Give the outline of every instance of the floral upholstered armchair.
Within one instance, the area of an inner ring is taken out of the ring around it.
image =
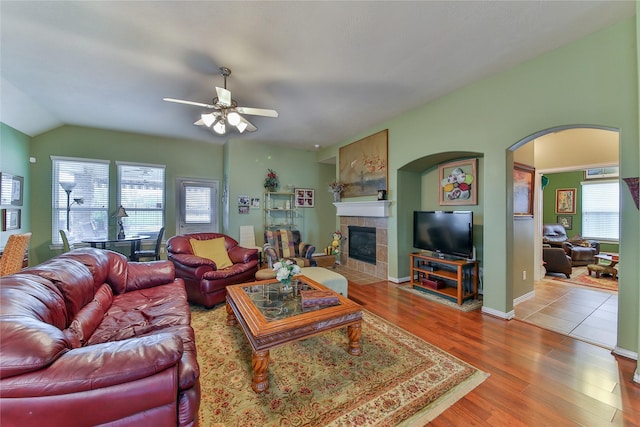
[[[313,259],[313,255],[315,251],[315,246],[301,241],[301,235],[299,230],[289,230],[282,229],[278,230],[269,230],[265,231],[265,240],[264,251],[268,264],[269,268],[273,268],[274,263],[282,259],[289,259],[293,261],[301,267],[315,266]]]

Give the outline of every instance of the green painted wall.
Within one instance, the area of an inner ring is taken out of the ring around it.
[[[433,102],[366,130],[322,152],[320,156],[327,157],[337,154],[340,147],[383,129],[389,128],[389,183],[388,194],[393,206],[389,220],[389,273],[391,277],[402,278],[408,275],[407,257],[412,248],[407,244],[404,220],[415,205],[415,194],[429,192],[428,188],[418,189],[407,197],[402,170],[420,159],[425,159],[443,152],[477,153],[485,161],[478,179],[484,192],[477,208],[482,212],[483,228],[484,311],[509,318],[513,309],[514,288],[513,255],[518,245],[532,242],[518,242],[512,219],[512,194],[511,185],[512,157],[509,153],[517,143],[541,131],[563,125],[590,124],[620,129],[620,168],[622,177],[638,176],[640,172],[638,82],[638,52],[635,17],[443,97]],[[638,306],[640,299],[640,265],[634,261],[640,258],[640,223],[638,211],[627,190],[621,197],[621,228],[625,231],[620,247],[621,258],[619,347],[637,352],[639,331]]]
[[[264,242],[263,235],[264,181],[268,168],[272,169],[277,173],[280,184],[280,191],[287,191],[291,188],[309,188],[315,190],[315,208],[298,208],[296,221],[297,227],[301,232],[303,240],[316,246],[318,252],[331,241],[330,233],[335,230],[336,215],[332,197],[327,188],[327,184],[333,180],[335,171],[333,165],[317,163],[315,152],[310,151],[287,149],[275,145],[261,144],[240,140],[232,140],[225,146],[229,153],[228,160],[229,186],[229,222],[225,233],[235,237],[239,235],[239,225],[253,225],[256,232],[256,243],[260,244]],[[250,209],[249,214],[238,214],[238,195],[246,195],[250,197],[259,197],[261,201],[260,209]]]
[[[549,224],[558,223],[557,218],[558,214],[555,213],[555,198],[557,189],[571,188],[576,189],[576,211],[575,215],[568,215],[573,218],[571,229],[567,230],[567,235],[571,238],[575,236],[582,236],[582,230],[581,226],[582,222],[582,206],[581,183],[584,179],[584,171],[573,171],[568,172],[545,174],[549,179],[549,183],[545,188],[543,192],[543,224]],[[619,245],[611,243],[601,242],[600,248],[602,252],[619,252]],[[622,190],[627,191],[623,186]]]
[[[223,174],[223,151],[221,146],[206,143],[90,128],[71,126],[64,126],[32,138],[30,155],[38,161],[31,166],[32,200],[31,220],[33,234],[32,241],[32,263],[39,263],[60,253],[59,249],[51,248],[52,228],[51,208],[52,204],[51,192],[52,164],[50,155],[110,160],[110,191],[109,212],[115,212],[117,197],[117,170],[115,161],[135,162],[166,165],[165,239],[175,235],[176,217],[176,192],[175,183],[177,177],[212,179],[222,182]],[[114,218],[110,225],[110,233],[115,234],[116,223]]]
[[[2,205],[0,208],[21,209],[21,228],[16,230],[4,231],[0,231],[0,247],[4,247],[10,234],[23,233],[31,231],[30,220],[30,210],[31,203],[30,186],[29,145],[30,137],[2,123],[0,123],[0,172],[24,177],[23,200],[23,206]]]

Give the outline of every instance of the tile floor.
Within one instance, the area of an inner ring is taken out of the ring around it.
[[[534,284],[535,296],[522,302],[515,306],[515,318],[551,330],[609,349],[613,349],[617,341],[617,318],[618,296],[616,292],[583,287],[565,284],[555,281],[543,280]]]

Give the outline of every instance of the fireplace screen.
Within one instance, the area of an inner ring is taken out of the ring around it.
[[[349,257],[355,259],[376,265],[376,230],[374,227],[370,227],[348,226]]]

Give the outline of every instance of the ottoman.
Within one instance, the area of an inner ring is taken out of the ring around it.
[[[333,271],[320,267],[303,267],[301,270],[301,274],[308,277],[321,284],[346,297],[348,297],[348,282],[345,277]]]
[[[333,271],[320,267],[302,267],[300,274],[308,277],[321,284],[346,297],[348,297],[348,282],[345,277]],[[276,277],[276,273],[272,269],[266,268],[256,272],[255,279],[257,281],[274,279]]]
[[[601,274],[607,274],[611,275],[613,279],[617,279],[617,271],[614,267],[597,264],[589,264],[587,266],[588,274],[590,277],[592,272],[595,274],[596,278],[599,278]]]

